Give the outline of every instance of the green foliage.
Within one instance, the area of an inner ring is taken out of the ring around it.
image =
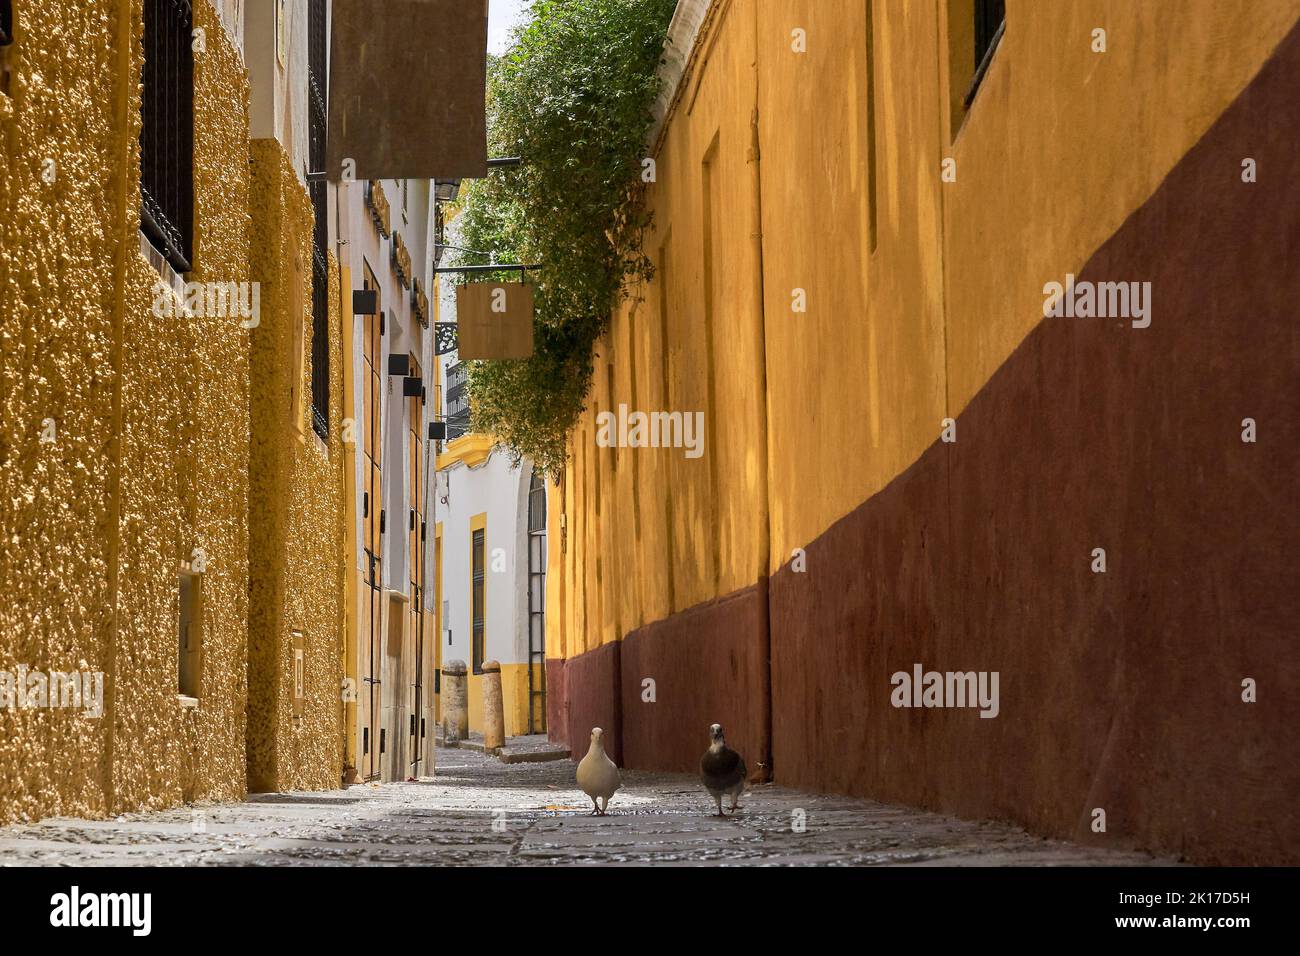
[[[593,349],[619,302],[653,271],[641,248],[641,235],[650,221],[641,201],[641,172],[658,84],[657,69],[676,0],[534,0],[531,21],[516,34],[513,50],[489,64],[488,120],[491,155],[524,157],[522,166],[497,171],[465,187],[457,221],[461,246],[494,253],[498,262],[539,262],[544,268],[528,275],[535,284],[535,354],[528,360],[471,363],[468,379],[474,429],[499,436],[517,458],[525,454],[553,475],[563,466],[566,435],[584,408],[593,372]],[[461,253],[459,264],[483,264],[483,257]]]

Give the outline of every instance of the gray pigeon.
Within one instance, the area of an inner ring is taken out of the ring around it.
[[[710,726],[711,745],[700,760],[701,779],[705,787],[714,798],[718,808],[718,816],[723,816],[722,797],[727,794],[732,797],[731,809],[734,814],[747,777],[747,769],[743,759],[737,752],[726,746],[721,725],[716,723]]]

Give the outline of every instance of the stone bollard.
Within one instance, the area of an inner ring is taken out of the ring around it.
[[[441,690],[444,738],[448,744],[467,739],[469,734],[467,667],[464,661],[454,660],[444,664],[442,668],[442,683]]]
[[[488,751],[503,747],[505,742],[503,701],[500,664],[494,661],[487,661],[482,665],[484,718],[483,723],[484,749]]]

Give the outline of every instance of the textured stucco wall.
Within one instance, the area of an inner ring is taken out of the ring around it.
[[[108,715],[95,721],[61,710],[0,712],[0,819],[56,814],[92,815],[175,803],[184,797],[235,797],[243,793],[243,638],[246,609],[247,335],[234,319],[160,318],[151,312],[157,275],[138,250],[141,22],[138,4],[61,2],[22,5],[18,39],[9,55],[14,70],[13,97],[0,122],[0,258],[0,586],[0,667],[106,671]],[[240,58],[205,0],[195,4],[195,25],[207,28],[207,52],[197,57],[195,76],[195,279],[246,279],[247,83]],[[177,699],[177,571],[196,546],[205,550],[202,689],[199,710],[183,715]],[[44,419],[54,420],[56,440],[40,442]]]
[[[311,244],[313,216],[308,194],[277,139],[252,140],[252,275],[262,283],[262,320],[252,337],[252,409],[250,514],[249,723],[247,754],[251,790],[336,787],[341,779],[341,708],[343,634],[341,380],[337,261],[330,255],[330,426],[328,446],[317,438],[306,415],[311,401]],[[306,707],[300,718],[293,715],[292,632],[305,634]],[[296,426],[291,401],[294,369],[301,368],[302,422]],[[300,366],[294,348],[303,348]]]
[[[44,669],[100,668],[109,620],[107,533],[101,525],[107,508],[114,378],[113,233],[109,172],[115,147],[111,96],[116,3],[74,13],[63,3],[25,11],[17,41],[8,54],[13,71],[12,95],[0,125],[0,344],[0,639],[0,668],[12,671],[20,663]],[[59,711],[0,711],[0,817],[7,819],[51,813],[102,813],[105,808],[101,758],[108,721],[90,721]],[[50,184],[41,179],[46,156],[60,162],[63,174]],[[41,444],[42,420],[52,418],[58,430],[57,442]]]

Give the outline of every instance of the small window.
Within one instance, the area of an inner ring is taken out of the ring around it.
[[[974,43],[973,60],[975,67],[971,83],[964,99],[964,105],[969,108],[986,73],[994,51],[1001,38],[1005,23],[1005,0],[974,0]]]
[[[193,57],[191,33],[192,18],[190,0],[144,0],[144,50],[141,145],[141,227],[147,238],[178,274],[191,271],[192,226],[194,197],[193,182]]]
[[[201,623],[201,575],[185,571],[179,575],[178,670],[178,693],[184,697],[198,699],[200,688],[202,628]]]
[[[468,364],[457,362],[446,369],[446,400],[445,415],[447,440],[451,441],[471,432],[471,416],[468,386]]]
[[[292,634],[293,676],[293,716],[301,719],[305,710],[305,638],[302,631],[294,630]]]
[[[535,466],[531,474],[528,496],[528,533],[544,532],[546,528],[546,509],[547,505],[545,479]]]

